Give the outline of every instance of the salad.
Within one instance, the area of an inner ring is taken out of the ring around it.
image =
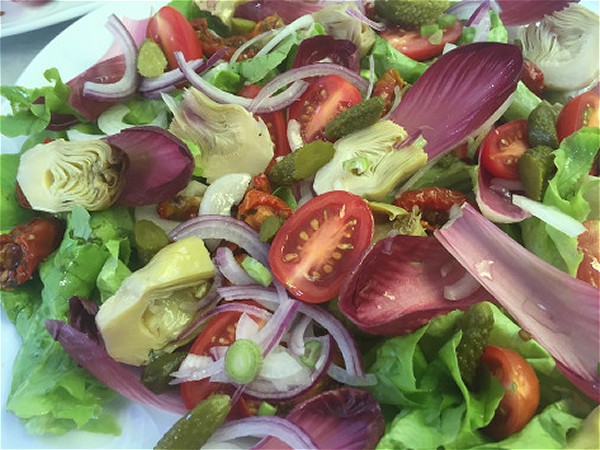
[[[528,448],[596,448],[598,440],[600,292],[599,243],[598,14],[575,1],[283,1],[176,1],[137,6],[135,15],[107,14],[106,35],[112,46],[69,75],[59,63],[43,72],[48,84],[35,87],[2,86],[0,92],[13,110],[1,117],[1,131],[18,149],[1,153],[0,278],[3,326],[21,337],[2,414],[34,436],[64,436],[81,448],[81,435],[104,447],[207,448]]]

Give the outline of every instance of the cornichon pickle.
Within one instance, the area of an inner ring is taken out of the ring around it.
[[[379,120],[383,112],[385,105],[384,100],[378,96],[374,96],[367,100],[349,108],[337,115],[326,127],[324,131],[325,136],[331,140],[336,140],[354,131],[362,129],[374,124]]]
[[[527,123],[529,146],[534,147],[540,145],[548,146],[554,149],[558,148],[559,145],[556,128],[557,114],[553,107],[549,103],[544,101],[539,104],[528,116],[528,125]]]
[[[334,152],[333,143],[317,140],[307,144],[293,152],[286,155],[272,167],[269,173],[269,178],[272,183],[279,186],[286,185],[290,185],[297,181],[307,178],[313,175],[328,162],[332,159]]]
[[[145,77],[158,77],[163,74],[167,66],[167,60],[160,46],[150,39],[146,39],[142,43],[138,52],[137,61],[137,69],[139,74]]]
[[[536,146],[525,151],[518,160],[518,169],[519,177],[523,185],[526,195],[530,198],[537,201],[541,201],[544,192],[555,169],[553,149],[547,146]]]
[[[178,369],[187,354],[184,350],[162,355],[152,360],[145,366],[141,376],[141,380],[144,385],[153,392],[159,394],[167,391],[169,387],[173,387],[169,383],[173,378],[169,375]]]
[[[266,218],[261,225],[259,232],[259,237],[262,242],[270,242],[274,237],[278,231],[281,227],[284,221],[276,215],[271,215]]]
[[[231,400],[228,395],[216,394],[208,397],[199,403],[190,411],[176,422],[165,434],[156,445],[154,449],[199,449],[206,443],[215,430],[223,423],[231,408]]]
[[[472,387],[478,365],[482,354],[487,344],[489,336],[494,322],[493,313],[488,303],[482,302],[471,306],[464,314],[459,323],[462,334],[461,340],[456,349],[459,369],[463,380],[467,386]]]
[[[169,244],[169,240],[168,236],[164,230],[153,222],[149,220],[140,220],[135,223],[134,228],[134,243],[137,250],[140,261],[143,264],[147,264],[154,255],[162,248]]]

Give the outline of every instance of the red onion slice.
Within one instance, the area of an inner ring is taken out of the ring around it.
[[[218,269],[228,281],[235,285],[248,285],[255,284],[255,282],[240,265],[235,258],[232,251],[227,247],[219,247],[216,252],[216,260]]]
[[[568,369],[567,375],[590,397],[600,402],[600,379],[598,375],[600,340],[600,290],[563,272],[532,254],[487,220],[470,205],[464,204],[460,210],[454,210],[452,220],[435,232],[435,237],[496,299],[516,320],[526,330],[561,364]]]
[[[269,245],[261,242],[257,232],[247,224],[243,222],[228,216],[212,215],[204,215],[184,222],[173,229],[169,235],[172,240],[179,240],[186,237],[195,236],[204,239],[223,239],[238,245],[248,252],[248,254],[260,262],[268,268]]]
[[[135,93],[139,82],[139,77],[136,66],[137,48],[133,38],[125,26],[117,16],[112,13],[107,23],[107,27],[115,37],[122,49],[125,60],[125,70],[124,74],[120,80],[114,83],[98,83],[89,81],[84,83],[82,95],[100,100],[118,100],[127,98]]]

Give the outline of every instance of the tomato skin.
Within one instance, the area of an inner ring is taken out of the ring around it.
[[[274,144],[274,157],[284,156],[291,152],[287,137],[287,129],[285,117],[282,111],[276,111],[268,113],[256,114],[256,116],[260,117],[267,126],[272,140]],[[251,84],[246,86],[237,94],[246,98],[255,98],[261,89],[261,87],[257,85]]]
[[[505,387],[505,393],[491,422],[483,431],[490,437],[499,440],[509,436],[519,431],[528,423],[535,413],[540,400],[539,381],[531,365],[517,352],[509,349],[493,346],[487,346],[481,358],[483,365],[489,369],[492,374]]]
[[[359,260],[369,245],[373,234],[374,221],[367,204],[359,197],[345,191],[332,191],[320,195],[310,200],[302,206],[284,223],[275,237],[270,248],[269,261],[274,276],[298,299],[312,303],[325,302],[338,294],[345,277]]]
[[[454,43],[461,37],[463,26],[461,22],[457,20],[454,25],[444,30],[442,40],[440,44],[431,44],[428,37],[421,36],[419,30],[409,30],[398,27],[390,27],[381,33],[381,37],[385,39],[397,50],[412,59],[418,61],[425,61],[440,55],[447,43]]]
[[[515,180],[519,180],[518,167],[518,161],[521,156],[529,147],[526,120],[515,120],[504,124],[494,129],[485,137],[480,146],[480,163],[491,175],[496,177]]]
[[[545,88],[544,81],[544,75],[540,68],[529,60],[524,60],[523,68],[521,74],[521,79],[526,86],[533,92],[537,95],[541,95]]]
[[[202,48],[192,26],[185,17],[176,9],[170,6],[163,6],[150,20],[147,27],[146,35],[161,47],[168,61],[169,68],[173,69],[178,67],[174,53],[181,50],[186,61],[203,58],[203,53]]]
[[[381,97],[385,101],[385,106],[382,115],[384,115],[388,113],[392,106],[396,97],[396,89],[397,87],[400,91],[407,85],[398,71],[393,67],[389,69],[375,82],[372,95]]]
[[[328,123],[341,112],[362,101],[362,97],[358,89],[340,75],[327,75],[310,80],[310,85],[300,98],[291,105],[288,110],[288,120],[294,119],[300,123],[302,137],[305,143],[318,139],[325,140],[323,131]]]
[[[584,126],[599,127],[599,109],[600,97],[598,92],[592,90],[579,95],[570,100],[560,113],[557,120],[557,133],[559,142]]]

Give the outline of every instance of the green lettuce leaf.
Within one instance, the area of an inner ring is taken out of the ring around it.
[[[365,359],[374,361],[367,371],[375,374],[378,381],[371,391],[389,419],[385,433],[378,445],[378,449],[531,448],[563,448],[570,430],[577,428],[591,408],[556,369],[553,360],[547,352],[533,340],[523,340],[519,333],[520,328],[496,307],[490,304],[494,315],[494,327],[489,338],[489,344],[510,348],[519,352],[532,366],[540,379],[541,392],[540,413],[522,431],[501,442],[491,443],[480,430],[490,422],[503,395],[503,387],[489,374],[477,392],[470,391],[463,382],[458,367],[456,348],[462,336],[457,324],[463,313],[455,311],[435,319],[412,334],[388,339],[373,350]],[[548,429],[555,420],[562,422],[548,433]],[[536,440],[543,443],[542,447],[535,447]],[[580,408],[581,401],[586,405]]]
[[[16,201],[16,186],[15,181],[19,164],[20,158],[19,154],[0,154],[0,232],[5,233],[17,225],[26,222],[34,216],[33,211],[20,207]]]
[[[377,35],[371,51],[374,61],[375,72],[378,78],[382,76],[389,68],[394,67],[400,74],[405,81],[412,84],[418,79],[429,66],[424,63],[416,61],[406,56],[390,45],[388,41],[378,36]]]
[[[75,428],[95,432],[118,434],[119,428],[113,415],[106,411],[105,404],[115,397],[115,393],[97,381],[71,359],[45,329],[45,321],[49,319],[68,320],[68,300],[73,296],[92,298],[96,289],[96,280],[110,255],[106,245],[108,239],[125,238],[133,227],[133,221],[124,208],[90,214],[78,206],[68,216],[65,236],[58,250],[40,265],[41,301],[32,302],[32,310],[21,306],[18,295],[36,297],[34,286],[20,288],[13,294],[6,296],[3,292],[3,305],[16,321],[23,343],[14,362],[11,387],[6,408],[22,419],[29,432],[33,434],[61,434]],[[27,318],[27,326],[23,326],[22,318]]]
[[[562,141],[560,146],[554,153],[557,172],[550,181],[543,199],[543,203],[556,208],[581,222],[587,219],[591,209],[588,200],[590,186],[598,187],[597,183],[591,182],[588,174],[600,147],[600,132],[598,128],[586,127],[566,138]],[[551,264],[574,276],[583,257],[582,253],[577,249],[577,237],[570,237],[553,227],[536,218],[530,218],[522,223],[524,245],[532,252]]]

